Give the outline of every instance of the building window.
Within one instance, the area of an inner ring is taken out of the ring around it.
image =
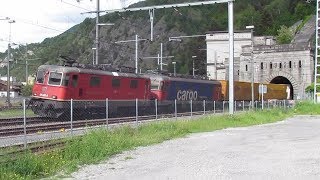
[[[246,71],[248,71],[248,65],[246,65]]]
[[[289,61],[289,68],[292,68],[292,63],[293,62]]]
[[[138,86],[138,80],[131,80],[130,83],[130,88],[136,89]]]
[[[263,69],[263,63],[261,61],[261,69]]]
[[[99,87],[100,85],[100,77],[91,77],[90,82],[90,87]]]
[[[120,79],[112,79],[112,87],[120,87]]]
[[[272,69],[272,62],[270,62],[270,69]]]
[[[299,62],[299,68],[303,67],[302,66],[302,62],[300,60]]]

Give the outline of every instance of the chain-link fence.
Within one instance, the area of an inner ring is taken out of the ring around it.
[[[229,101],[163,101],[151,100],[147,101],[137,100],[110,100],[106,99],[97,101],[80,101],[76,100],[66,101],[33,101],[23,100],[20,106],[11,107],[3,106],[0,109],[0,147],[15,146],[25,148],[40,144],[40,146],[45,146],[41,143],[54,139],[62,139],[69,136],[82,135],[89,129],[96,128],[111,128],[121,125],[126,124],[134,126],[138,126],[140,123],[154,121],[162,119],[176,120],[178,117],[189,116],[195,116],[207,114],[229,113]],[[258,101],[253,102],[247,101],[234,101],[234,112],[275,108],[288,108],[294,106],[294,101],[282,100],[269,100],[264,102]]]

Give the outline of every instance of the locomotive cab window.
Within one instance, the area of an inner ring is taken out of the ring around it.
[[[118,79],[114,78],[113,80],[112,78],[112,87],[120,87],[120,79]]]
[[[136,80],[131,80],[130,83],[130,88],[135,89],[138,87],[138,81]]]
[[[78,81],[78,75],[73,75],[72,78],[72,87],[77,87]]]
[[[168,84],[164,81],[163,80],[160,84],[160,88],[162,91],[166,91],[167,89]]]
[[[99,87],[100,85],[100,77],[99,77],[93,76],[95,77],[91,77],[90,82],[90,87]]]
[[[68,86],[69,82],[69,77],[70,79],[69,74],[64,74],[64,76],[62,82],[62,86]]]
[[[37,73],[36,82],[39,83],[43,83],[44,81],[44,76],[45,72],[43,70],[39,70]]]
[[[159,90],[160,82],[158,81],[152,81],[151,84],[151,89],[154,90]]]
[[[52,72],[50,72],[48,84],[51,85],[60,85],[61,83],[62,77],[62,73]]]

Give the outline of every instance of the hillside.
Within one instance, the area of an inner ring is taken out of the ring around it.
[[[192,68],[191,56],[195,55],[204,60],[196,66],[200,74],[205,74],[205,68],[204,64],[206,59],[205,44],[204,38],[186,38],[181,42],[169,42],[168,38],[174,36],[204,34],[209,31],[223,31],[227,30],[227,4],[217,4],[198,7],[190,7],[175,9],[156,10],[154,22],[154,41],[143,41],[139,43],[139,49],[140,65],[143,71],[150,69],[156,69],[156,60],[144,59],[142,57],[156,56],[160,51],[160,43],[163,43],[163,56],[170,55],[175,56],[173,60],[177,62],[177,72],[189,74]],[[21,46],[17,49],[13,49],[13,55],[18,64],[13,64],[13,68],[11,72],[17,76],[19,80],[24,79],[25,66],[23,64],[25,59],[39,58],[42,60],[29,62],[34,65],[29,67],[29,74],[34,74],[38,65],[43,64],[55,64],[59,63],[59,55],[66,55],[76,59],[82,63],[92,63],[92,48],[94,43],[95,33],[95,19],[87,19],[58,36],[46,39],[41,43],[31,44],[27,47]],[[236,0],[234,7],[235,30],[244,30],[245,26],[253,24],[255,27],[255,35],[276,35],[281,25],[289,26],[293,25],[297,21],[306,19],[311,14],[315,14],[315,2],[308,3],[300,0]],[[116,41],[134,39],[136,34],[145,39],[150,38],[150,25],[148,11],[140,11],[138,12],[130,12],[105,15],[100,18],[100,22],[107,22],[114,23],[114,26],[105,26],[100,28],[100,40],[99,59],[100,63],[111,64],[115,67],[125,65],[134,67],[135,47],[135,42],[115,44]],[[169,4],[187,2],[192,1],[180,0],[148,0],[132,5],[137,7],[164,4]],[[34,54],[26,56],[26,49],[32,50]],[[0,74],[6,74],[6,68],[0,69]],[[173,66],[169,63],[168,69],[172,71]],[[2,59],[7,55],[4,52],[0,57]]]

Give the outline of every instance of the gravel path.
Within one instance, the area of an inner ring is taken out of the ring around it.
[[[65,179],[111,179],[124,180],[128,179],[133,180],[168,179],[180,180],[197,179],[296,179],[320,179],[320,116],[297,116],[284,121],[271,124],[240,128],[231,128],[214,132],[193,134],[187,137],[168,141],[163,143],[146,147],[140,147],[135,150],[126,152],[116,156],[101,164],[85,166]]]

